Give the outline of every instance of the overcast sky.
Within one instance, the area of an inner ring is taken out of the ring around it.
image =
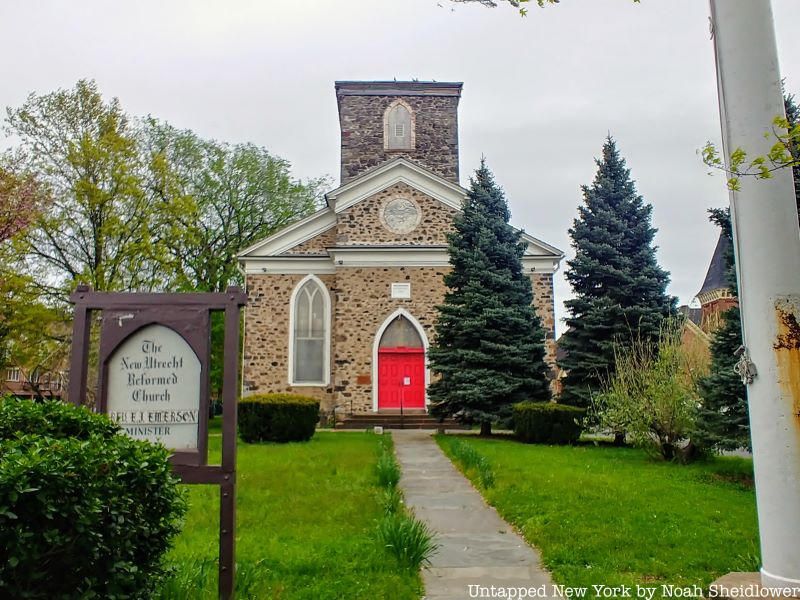
[[[493,9],[438,0],[216,1],[86,1],[2,0],[0,16],[0,106],[19,106],[30,92],[45,93],[84,78],[95,78],[105,96],[118,96],[127,112],[136,115],[150,114],[205,136],[231,142],[252,141],[291,161],[295,175],[306,177],[328,174],[338,177],[339,141],[334,81],[338,79],[411,79],[465,82],[459,111],[462,185],[484,154],[509,199],[515,225],[573,255],[567,231],[582,199],[580,186],[591,182],[605,135],[612,132],[643,197],[653,205],[660,264],[672,273],[669,291],[686,303],[699,291],[718,233],[706,219],[706,209],[728,203],[723,175],[709,176],[696,151],[708,140],[719,141],[716,88],[706,0],[573,0],[541,10],[533,6],[524,20],[506,5]],[[773,0],[781,67],[789,91],[800,92],[800,1]],[[557,317],[564,318],[562,304],[571,291],[561,272],[556,277]]]

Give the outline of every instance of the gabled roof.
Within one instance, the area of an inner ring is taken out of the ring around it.
[[[560,259],[564,257],[565,253],[561,250],[543,241],[528,234],[523,231],[521,235],[522,240],[528,244],[525,252],[525,256],[547,256],[556,257]]]
[[[363,200],[397,183],[405,183],[457,210],[461,209],[462,204],[467,194],[467,190],[403,157],[398,157],[366,171],[346,184],[329,192],[325,196],[328,205],[338,213]]]
[[[276,256],[324,232],[336,225],[336,216],[331,208],[326,207],[287,227],[243,250],[237,255],[240,259],[253,257]]]
[[[467,195],[467,190],[403,157],[398,157],[365,172],[355,179],[325,195],[328,206],[240,252],[239,259],[274,257],[328,230],[336,225],[338,213],[398,183],[404,183],[456,210],[460,210]],[[526,257],[562,259],[564,252],[522,231],[522,240],[528,244],[525,253]],[[406,247],[397,246],[399,251]]]

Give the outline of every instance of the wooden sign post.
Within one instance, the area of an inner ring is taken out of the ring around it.
[[[101,311],[96,411],[107,414],[131,437],[162,443],[172,451],[173,472],[186,484],[215,484],[220,486],[219,595],[224,600],[233,598],[235,574],[235,503],[237,412],[239,385],[239,326],[241,307],[246,304],[246,295],[235,286],[222,293],[153,294],[93,292],[88,286],[79,286],[69,299],[75,305],[69,389],[69,400],[76,404],[86,404],[91,315],[93,311]],[[210,342],[210,313],[214,311],[224,311],[222,460],[220,465],[207,465],[208,441]]]

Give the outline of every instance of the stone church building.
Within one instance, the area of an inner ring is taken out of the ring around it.
[[[463,84],[439,82],[343,82],[335,83],[341,134],[341,186],[326,194],[326,207],[243,251],[239,256],[249,298],[245,316],[244,393],[293,392],[320,398],[322,409],[340,415],[398,410],[426,410],[430,374],[426,354],[433,339],[436,309],[444,297],[443,275],[449,268],[446,235],[467,193],[459,184],[458,106]],[[546,331],[547,360],[553,365],[555,358],[553,276],[564,253],[548,244],[524,233],[527,248],[522,264],[532,280],[536,308]]]

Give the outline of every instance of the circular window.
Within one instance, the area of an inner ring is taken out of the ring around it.
[[[394,198],[385,204],[381,213],[381,220],[386,227],[392,232],[400,234],[408,233],[414,230],[418,225],[421,219],[421,212],[419,207],[415,201],[407,198]]]

